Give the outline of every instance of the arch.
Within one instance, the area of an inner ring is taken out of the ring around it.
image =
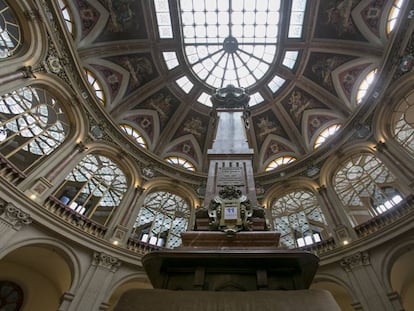
[[[396,285],[392,277],[393,271],[392,271],[399,259],[410,252],[410,256],[414,256],[414,239],[411,235],[410,237],[398,242],[399,243],[394,243],[384,251],[385,256],[382,259],[380,263],[380,270],[382,274],[383,283],[386,288],[387,292],[397,291],[394,286]],[[412,270],[410,266],[409,272],[410,270],[410,274]]]
[[[132,289],[151,289],[153,288],[146,275],[139,273],[134,273],[126,276],[122,278],[112,285],[112,289],[108,296],[108,301],[109,307],[108,311],[111,311],[116,304],[120,297],[126,292]]]
[[[55,96],[55,92],[49,92],[50,87],[44,88],[41,83],[35,83],[14,90],[5,94],[0,102],[0,111],[7,117],[0,124],[2,134],[0,138],[2,151],[3,156],[13,163],[16,167],[22,171],[28,171],[41,164],[44,160],[47,157],[62,145],[67,139],[69,135],[74,134],[71,130],[73,124],[68,117],[71,114],[64,103]]]
[[[3,277],[10,279],[22,287],[25,297],[22,311],[37,310],[54,310],[58,309],[61,297],[68,292],[75,293],[81,280],[80,260],[74,250],[60,240],[48,237],[37,237],[23,240],[3,250],[0,262],[0,268]]]
[[[337,277],[326,274],[317,274],[314,279],[311,285],[310,289],[324,289],[329,291],[332,295],[341,309],[341,310],[346,311],[355,311],[351,304],[356,301],[357,301],[356,296],[351,287],[339,278]]]
[[[305,189],[310,191],[315,192],[319,185],[313,180],[309,178],[305,177],[293,177],[288,180],[282,183],[278,183],[274,185],[267,190],[265,195],[262,200],[263,204],[266,208],[270,206],[276,197],[287,193],[288,192],[300,189]]]
[[[290,248],[301,247],[319,242],[323,239],[327,239],[330,235],[327,221],[319,201],[315,192],[315,185],[312,181],[308,181],[304,178],[302,179],[297,179],[295,183],[290,183],[286,185],[280,185],[277,190],[272,191],[266,198],[268,213],[271,219],[274,229],[281,233],[281,243],[285,246]]]
[[[115,212],[121,204],[127,192],[128,188],[132,189],[130,181],[128,184],[127,177],[133,180],[133,176],[125,174],[125,171],[117,165],[121,161],[115,161],[108,157],[99,153],[92,152],[85,155],[68,174],[55,192],[55,196],[63,203],[76,212],[87,217],[104,226],[107,226]]]
[[[156,178],[152,178],[141,186],[145,188],[144,195],[156,191],[169,191],[174,193],[185,198],[190,204],[192,208],[201,205],[200,200],[196,192],[192,189],[186,185],[174,179],[165,177],[160,177]]]
[[[53,248],[53,249],[66,263],[69,268],[71,275],[71,282],[70,286],[67,291],[70,292],[74,292],[79,285],[81,281],[81,263],[79,258],[75,251],[68,245],[61,240],[49,237],[35,237],[33,238],[29,238],[13,244],[3,249],[0,254],[0,262],[8,255],[19,249],[32,246]]]
[[[4,65],[8,67],[8,72],[16,71],[21,69],[23,63],[27,66],[32,66],[39,62],[44,57],[47,52],[48,41],[44,24],[42,23],[33,16],[29,16],[26,12],[33,12],[33,9],[27,1],[7,1],[9,6],[10,6],[21,29],[22,45],[14,56],[7,58],[7,62],[0,62],[0,67]],[[26,21],[31,18],[34,18],[32,23],[23,22],[21,21]]]
[[[383,141],[394,140],[393,136],[392,123],[390,118],[394,113],[395,108],[398,107],[408,94],[411,94],[414,84],[414,72],[410,72],[405,74],[397,80],[387,89],[388,95],[384,100],[383,104],[376,110],[374,115],[373,122],[374,135],[377,141]]]

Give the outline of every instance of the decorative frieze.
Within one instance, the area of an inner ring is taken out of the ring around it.
[[[16,230],[20,230],[23,225],[27,225],[31,224],[33,220],[29,214],[25,212],[13,205],[13,204],[0,199],[0,219],[8,225],[12,227]]]
[[[370,264],[370,260],[368,252],[364,251],[365,252],[359,252],[354,254],[350,256],[344,257],[340,262],[341,267],[346,271],[349,272],[356,267],[369,265]]]
[[[92,264],[95,265],[105,268],[114,272],[121,266],[121,263],[118,258],[112,256],[104,253],[102,252],[94,252],[93,257]]]

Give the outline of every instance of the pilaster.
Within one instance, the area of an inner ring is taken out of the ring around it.
[[[32,223],[33,220],[29,214],[23,211],[11,203],[7,202],[0,198],[0,249],[5,246],[12,236],[24,227]]]
[[[68,300],[62,302],[59,311],[98,310],[102,310],[103,303],[108,297],[110,286],[114,275],[121,265],[119,259],[103,252],[94,252],[92,256],[91,263],[76,293],[74,293],[74,299],[69,305]]]
[[[368,252],[364,251],[362,252],[358,252],[343,258],[340,262],[340,266],[346,271],[353,289],[359,300],[358,308],[355,310],[374,311],[399,311],[403,310],[391,302],[389,297],[386,292],[385,288],[378,277],[376,272],[371,264]]]

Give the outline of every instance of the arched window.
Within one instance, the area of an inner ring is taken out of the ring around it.
[[[95,95],[99,102],[103,105],[105,104],[105,96],[102,84],[101,83],[96,76],[96,75],[89,70],[87,69],[85,69],[85,73],[88,81],[94,91]]]
[[[270,171],[275,169],[280,166],[288,164],[295,161],[296,159],[296,158],[289,156],[283,156],[278,158],[277,158],[269,163],[266,168],[265,171]]]
[[[19,311],[23,303],[23,291],[20,286],[12,282],[8,281],[0,281],[0,310],[9,311]]]
[[[72,14],[72,13],[68,5],[66,0],[58,0],[58,3],[61,10],[62,15],[64,19],[65,24],[68,30],[71,34],[74,34],[75,29],[74,26],[75,26],[73,21]]]
[[[56,196],[65,204],[78,213],[83,215],[101,224],[106,225],[115,209],[120,203],[127,188],[127,183],[126,178],[122,170],[111,160],[104,156],[91,154],[84,157],[81,161],[66,178],[64,182],[59,189]]]
[[[26,87],[4,95],[0,98],[0,153],[22,171],[28,170],[53,151],[65,140],[69,127],[68,121],[63,111],[59,102],[47,91],[36,87]]]
[[[356,100],[357,104],[360,104],[367,93],[371,85],[373,84],[377,70],[378,69],[373,69],[375,70],[370,71],[364,79],[360,84],[358,88],[356,96]]]
[[[330,136],[332,136],[340,129],[341,125],[339,124],[335,124],[328,127],[321,132],[317,138],[314,145],[314,149],[316,149],[322,145]]]
[[[334,177],[334,188],[354,225],[358,225],[383,212],[383,209],[378,207],[387,202],[387,210],[391,206],[398,204],[400,200],[394,198],[398,193],[394,186],[395,178],[383,164],[383,163],[372,154],[362,153],[353,156],[341,166]],[[393,189],[392,193],[389,189]]]
[[[397,20],[403,4],[404,4],[405,0],[395,0],[390,10],[387,20],[387,26],[386,28],[387,34],[390,34],[395,27]]]
[[[271,212],[273,224],[276,231],[281,233],[280,242],[282,245],[290,248],[301,247],[319,242],[321,241],[327,227],[326,221],[315,195],[311,192],[302,190],[289,193],[276,200],[272,205]]]
[[[176,165],[181,166],[186,169],[190,171],[195,171],[195,168],[193,164],[189,161],[181,157],[177,156],[171,156],[164,159],[169,163]]]
[[[145,149],[147,149],[147,144],[144,138],[143,137],[137,130],[130,126],[125,124],[121,124],[120,127],[127,135],[131,136],[134,141],[141,147]]]
[[[395,140],[398,142],[414,157],[414,92],[405,97],[402,101],[397,107],[394,111],[393,116],[393,129],[392,129]]]
[[[15,54],[22,44],[21,31],[20,27],[10,7],[4,0],[0,0],[0,60],[11,56]]]
[[[134,234],[142,241],[150,244],[168,248],[173,248],[181,245],[181,238],[180,233],[187,229],[190,216],[190,205],[181,197],[172,193],[163,191],[162,191],[152,193],[147,196],[136,220],[134,227]]]

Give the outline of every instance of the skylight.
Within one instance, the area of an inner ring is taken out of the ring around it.
[[[155,9],[156,13],[157,24],[158,24],[159,35],[161,39],[169,39],[173,38],[173,34],[171,20],[168,0],[154,0]]]
[[[253,85],[267,73],[276,54],[278,35],[280,0],[267,1],[261,0],[246,0],[242,1],[220,0],[180,0],[181,21],[184,51],[188,61],[193,71],[199,79],[211,87],[220,88],[231,84],[237,87],[249,87]]]
[[[293,69],[296,63],[297,58],[299,53],[298,51],[286,51],[285,54],[282,64],[290,69]]]
[[[268,86],[273,93],[277,92],[283,85],[284,84],[286,80],[282,78],[277,75],[275,75],[273,79],[268,83]]]
[[[176,80],[176,82],[183,91],[187,94],[190,92],[194,85],[186,76],[184,76]]]
[[[257,92],[251,95],[250,96],[249,106],[253,106],[260,103],[264,101],[264,100],[262,96],[259,92]]]
[[[288,35],[289,38],[301,38],[302,34],[303,24],[306,6],[306,0],[293,0],[292,3],[291,13],[290,20]]]
[[[178,59],[176,53],[177,52],[163,52],[163,57],[168,69],[170,70],[178,66],[179,64]]]

